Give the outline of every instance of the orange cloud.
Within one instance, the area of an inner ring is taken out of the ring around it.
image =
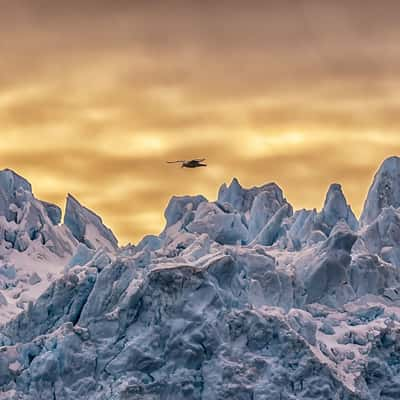
[[[370,0],[326,4],[320,1],[296,2],[288,1],[270,2],[256,1],[252,7],[242,1],[186,2],[184,8],[178,0],[156,7],[149,2],[115,1],[68,2],[68,6],[46,0],[9,2],[0,15],[2,30],[0,76],[0,165],[13,169],[30,179],[38,197],[63,205],[66,192],[72,192],[86,205],[101,215],[123,242],[136,241],[145,233],[156,233],[163,228],[163,209],[172,195],[202,193],[214,200],[220,184],[236,175],[246,186],[277,180],[295,207],[317,207],[322,204],[327,186],[334,181],[342,182],[350,204],[359,212],[374,171],[384,157],[400,153],[398,109],[400,105],[398,70],[400,66],[398,20],[399,2],[388,1],[385,8]],[[165,160],[198,157],[207,156],[209,167],[200,171],[189,171],[165,164]]]

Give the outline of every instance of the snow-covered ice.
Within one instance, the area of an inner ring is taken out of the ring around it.
[[[115,251],[117,247],[116,240],[107,228],[101,223],[101,219],[78,203],[72,196],[68,196],[66,217],[69,224],[62,224],[62,211],[58,206],[35,198],[30,184],[23,178],[11,170],[0,171],[0,293],[3,304],[0,308],[0,323],[8,320],[29,306],[30,302],[34,301],[44,292],[51,282],[60,277],[65,267],[77,264],[82,264],[82,252],[90,252],[88,245],[97,249],[105,248],[109,251]],[[74,226],[71,220],[85,232],[83,239],[87,240],[87,244],[80,244],[75,236],[76,232],[69,228]],[[85,260],[88,261],[94,256],[92,255]]]

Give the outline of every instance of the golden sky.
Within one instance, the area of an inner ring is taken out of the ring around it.
[[[123,243],[135,242],[146,233],[158,233],[164,224],[163,212],[170,196],[201,193],[210,199],[215,199],[218,187],[235,176],[246,186],[275,181],[283,188],[287,198],[297,208],[321,207],[328,185],[339,181],[355,211],[359,213],[373,174],[384,157],[400,153],[400,30],[398,26],[400,2],[393,0],[361,0],[331,1],[315,0],[237,1],[191,1],[73,0],[62,2],[46,0],[0,0],[0,167],[13,169],[31,181],[37,197],[64,206],[66,193],[71,192],[84,204],[102,216]],[[169,159],[185,159],[206,156],[209,168],[188,170],[163,163]]]

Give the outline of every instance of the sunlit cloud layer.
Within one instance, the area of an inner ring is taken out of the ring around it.
[[[352,0],[344,2],[296,1],[162,2],[102,1],[73,1],[63,4],[46,0],[23,0],[2,5],[0,47],[0,167],[12,168],[30,180],[38,197],[63,206],[67,192],[73,193],[81,202],[101,215],[123,243],[136,241],[146,233],[157,233],[164,227],[163,211],[171,195],[201,193],[214,200],[220,185],[236,176],[246,186],[275,181],[283,188],[287,198],[297,208],[321,207],[329,183],[341,182],[351,206],[359,213],[374,172],[384,157],[400,153],[400,79],[398,75],[400,64],[398,20],[400,4],[389,0],[381,2]],[[166,160],[207,157],[209,168],[191,171],[165,164]]]

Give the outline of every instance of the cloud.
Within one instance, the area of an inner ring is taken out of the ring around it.
[[[163,226],[163,210],[172,194],[203,194],[214,200],[220,184],[236,176],[247,186],[277,180],[290,200],[297,208],[320,206],[331,181],[341,181],[351,204],[359,212],[373,172],[384,157],[400,153],[398,108],[400,104],[398,70],[400,66],[398,20],[399,2],[386,0],[384,6],[372,0],[351,0],[341,3],[316,1],[199,1],[135,2],[124,0],[69,1],[67,5],[48,0],[22,0],[3,7],[0,19],[2,28],[0,78],[0,166],[13,168],[30,180],[38,197],[63,205],[66,192],[72,192],[86,205],[101,215],[123,241],[136,241],[145,233],[157,233]],[[166,160],[207,156],[208,169],[190,171],[164,164]]]

